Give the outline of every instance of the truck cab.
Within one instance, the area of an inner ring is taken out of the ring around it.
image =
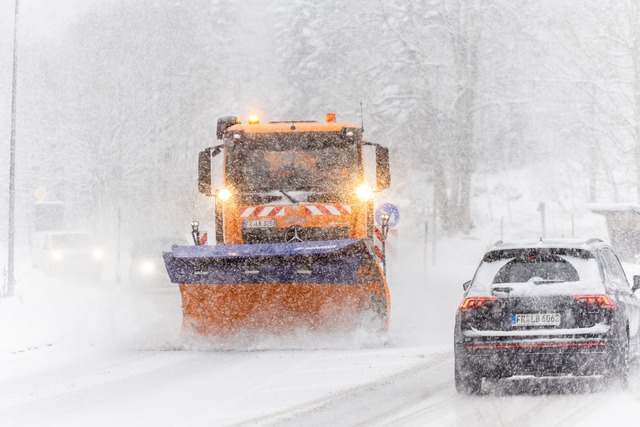
[[[224,144],[200,152],[199,173],[199,187],[201,192],[215,198],[216,244],[283,243],[297,241],[322,241],[373,237],[373,194],[390,186],[388,149],[362,140],[362,130],[357,125],[347,122],[273,122],[261,124],[256,118],[243,125],[235,116],[218,120],[218,136]],[[375,186],[365,180],[364,151],[368,148],[375,148],[377,177]],[[223,154],[223,187],[211,190],[211,157]]]

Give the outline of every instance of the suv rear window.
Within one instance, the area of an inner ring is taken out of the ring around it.
[[[487,252],[477,270],[471,286],[472,294],[489,294],[494,286],[498,284],[513,284],[513,290],[522,288],[523,293],[526,288],[537,288],[541,292],[543,288],[551,291],[550,287],[557,288],[557,292],[565,292],[561,289],[579,288],[585,291],[590,290],[594,292],[602,287],[602,280],[597,260],[591,252],[587,250],[568,248],[530,248],[526,249],[511,249]],[[581,283],[577,287],[569,284],[577,282]]]
[[[498,272],[493,280],[493,284],[502,283],[519,283],[531,281],[539,282],[543,281],[548,282],[556,282],[579,281],[580,279],[578,272],[569,262],[556,255],[532,255],[528,257],[521,257],[513,259],[505,264]]]

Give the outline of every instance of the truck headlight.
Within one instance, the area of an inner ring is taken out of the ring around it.
[[[357,187],[355,191],[358,198],[363,201],[367,201],[371,199],[373,195],[373,191],[369,183],[364,183]]]
[[[222,201],[226,201],[230,199],[231,197],[231,191],[225,188],[221,188],[217,193],[217,198],[221,200]]]

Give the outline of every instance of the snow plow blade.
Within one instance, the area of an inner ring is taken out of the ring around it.
[[[240,332],[250,331],[280,334],[302,330],[340,332],[364,327],[385,334],[388,326],[389,293],[385,278],[373,254],[370,244],[364,239],[269,244],[197,246],[174,246],[171,252],[162,253],[171,282],[179,284],[182,299],[183,328],[203,335],[230,336]]]

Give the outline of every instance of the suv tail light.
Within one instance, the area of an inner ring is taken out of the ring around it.
[[[608,296],[603,294],[595,294],[593,295],[583,295],[573,296],[576,300],[587,304],[604,308],[615,309],[616,305],[614,301]]]
[[[469,297],[464,300],[460,306],[459,311],[463,312],[490,306],[498,298],[494,297]]]

